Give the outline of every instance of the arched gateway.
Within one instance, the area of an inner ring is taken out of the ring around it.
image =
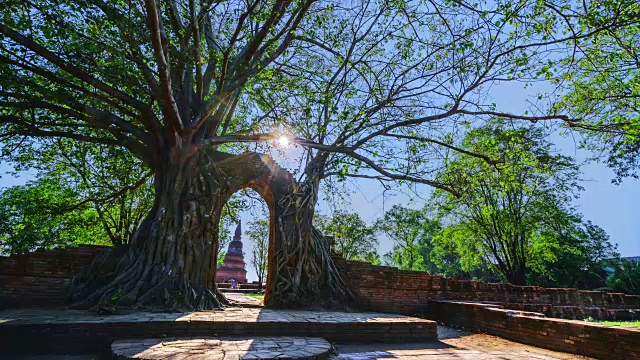
[[[69,292],[74,307],[96,309],[102,306],[168,309],[205,309],[219,306],[224,300],[215,283],[220,218],[223,206],[236,191],[248,187],[253,189],[265,200],[270,212],[270,234],[265,305],[273,307],[294,307],[321,302],[342,301],[348,293],[330,256],[326,239],[312,227],[314,196],[296,183],[290,173],[280,167],[267,155],[250,152],[237,155],[202,148],[186,159],[177,159],[176,164],[165,169],[156,169],[155,186],[155,202],[149,214],[141,224],[128,247],[116,247],[96,257],[91,266],[73,279]]]
[[[270,214],[270,227],[267,281],[265,299],[265,305],[275,307],[289,307],[342,296],[346,290],[331,259],[326,239],[312,227],[310,215],[305,214],[306,208],[307,196],[294,180],[293,176],[286,170],[281,168],[269,155],[251,152],[247,152],[239,155],[215,154],[222,159],[216,162],[216,168],[227,178],[227,183],[223,185],[218,206],[222,207],[234,193],[244,188],[252,188],[266,201]],[[220,219],[213,219],[218,225]]]

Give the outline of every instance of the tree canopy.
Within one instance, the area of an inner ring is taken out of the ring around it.
[[[34,181],[22,186],[11,187],[0,192],[0,212],[4,215],[0,216],[0,254],[13,254],[85,243],[96,243],[109,244],[108,238],[100,222],[98,213],[88,205],[76,206],[79,201],[79,195],[71,188],[67,186],[62,179],[49,177]],[[73,210],[63,211],[59,210],[72,207]]]
[[[582,43],[581,50],[563,61],[572,65],[560,72],[554,82],[563,96],[558,99],[555,104],[557,111],[565,111],[573,117],[585,119],[587,126],[581,127],[587,138],[586,146],[600,154],[608,155],[608,163],[616,173],[615,183],[626,177],[638,178],[640,140],[640,24],[637,19],[640,18],[640,4],[634,3],[627,6],[621,6],[620,18],[629,20],[629,25],[607,29]],[[592,14],[590,21],[602,21],[597,14]],[[594,128],[602,130],[593,132]]]

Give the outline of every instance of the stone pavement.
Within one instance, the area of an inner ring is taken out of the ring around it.
[[[0,349],[6,352],[20,353],[26,350],[52,353],[61,352],[97,352],[107,350],[113,341],[132,338],[191,337],[232,337],[236,336],[251,337],[280,336],[309,337],[321,337],[333,342],[411,342],[433,340],[437,338],[436,323],[429,320],[392,314],[280,310],[252,308],[228,308],[220,311],[169,313],[136,312],[128,314],[104,315],[78,310],[16,309],[0,311]],[[38,343],[38,350],[28,344]]]
[[[320,360],[328,358],[331,344],[322,338],[281,337],[257,337],[255,338],[205,338],[189,339],[183,338],[147,339],[133,339],[116,341],[111,345],[112,354],[119,359],[145,359],[152,360],[169,359],[192,360],[200,359],[215,360],[242,360],[259,359],[263,360],[280,359]]]
[[[95,324],[122,323],[174,322],[183,323],[221,323],[230,322],[259,323],[321,323],[344,324],[350,323],[365,324],[381,323],[390,324],[409,324],[436,325],[433,321],[412,317],[394,314],[353,312],[312,311],[290,310],[260,309],[230,307],[223,310],[192,312],[161,313],[157,312],[135,312],[127,314],[99,314],[82,310],[46,309],[14,309],[0,311],[0,327],[34,324],[74,324],[91,323]]]

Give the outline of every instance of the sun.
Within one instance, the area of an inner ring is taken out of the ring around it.
[[[287,147],[291,144],[291,140],[288,136],[284,135],[282,135],[278,137],[277,141],[280,147],[286,148]]]

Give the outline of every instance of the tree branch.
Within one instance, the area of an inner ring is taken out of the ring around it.
[[[166,123],[168,128],[168,138],[170,146],[176,146],[178,142],[177,138],[184,128],[171,88],[171,83],[170,70],[167,59],[165,55],[165,47],[169,44],[163,44],[158,9],[155,0],[146,0],[145,2],[150,28],[152,43],[157,64],[158,72],[160,80],[160,90],[162,98],[162,112],[166,119]]]

